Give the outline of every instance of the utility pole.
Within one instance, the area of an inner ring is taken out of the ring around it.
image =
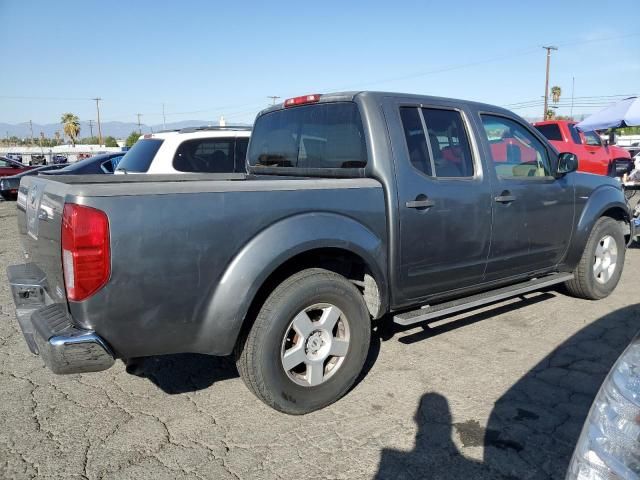
[[[30,141],[31,146],[33,146],[34,141],[33,136],[33,129],[32,120],[29,120],[30,128],[30,136],[31,140]]]
[[[100,116],[99,103],[102,99],[99,97],[95,97],[97,98],[92,99],[96,101],[97,115],[98,134],[99,136],[99,145],[102,145],[102,136],[101,129]]]
[[[574,99],[575,81],[575,77],[572,77],[572,85],[571,100],[570,119],[573,120],[573,113]]]
[[[90,129],[90,137],[93,137],[93,121],[94,120],[90,119],[88,121]]]
[[[163,125],[163,130],[166,130],[166,126],[165,109],[165,105],[166,104],[162,103],[162,107]]]
[[[137,113],[136,116],[137,114],[138,121],[139,133],[142,134],[141,129],[141,121],[140,119],[142,115],[141,113]]]
[[[548,92],[550,63],[551,53],[552,50],[558,50],[558,48],[554,46],[545,46],[541,48],[547,49],[546,66],[546,75],[545,86],[544,103],[544,107],[543,120],[547,120],[548,100]]]
[[[275,105],[276,104],[276,100],[282,97],[278,96],[267,96],[268,99],[269,97],[272,101],[272,105]]]

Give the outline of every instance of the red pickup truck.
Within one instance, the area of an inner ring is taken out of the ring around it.
[[[567,152],[574,153],[579,159],[579,171],[603,175],[613,176],[620,175],[626,171],[631,161],[630,153],[622,148],[605,144],[596,132],[581,132],[575,128],[576,122],[563,120],[551,120],[533,123],[534,127],[547,138],[554,147],[560,152]]]

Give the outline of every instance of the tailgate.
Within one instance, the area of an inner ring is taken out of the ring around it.
[[[67,185],[47,179],[41,176],[27,176],[22,179],[19,190],[17,206],[18,212],[18,226],[25,257],[25,262],[43,274],[46,280],[45,287],[49,295],[55,302],[66,301],[62,267],[61,250],[61,224]]]

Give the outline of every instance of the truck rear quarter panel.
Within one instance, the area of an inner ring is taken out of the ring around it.
[[[165,194],[152,195],[92,196],[71,196],[66,199],[105,211],[110,219],[112,271],[109,283],[89,300],[69,304],[73,318],[83,326],[96,330],[112,347],[120,357],[127,357],[186,352],[227,354],[231,352],[248,307],[262,280],[282,262],[305,249],[339,247],[363,256],[386,285],[386,220],[383,190],[379,182],[369,179],[300,179],[296,180],[256,180],[241,182],[209,182],[204,190],[194,194],[193,186],[165,184]],[[93,194],[100,193],[100,188],[92,187]]]

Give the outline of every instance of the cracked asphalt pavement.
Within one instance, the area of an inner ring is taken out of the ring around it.
[[[0,279],[0,479],[58,478],[117,479],[388,479],[458,478],[527,479],[562,478],[590,405],[607,371],[640,327],[638,284],[640,277],[640,248],[629,249],[622,281],[612,296],[596,303],[570,298],[555,290],[533,294],[416,328],[402,329],[386,324],[376,326],[366,372],[352,391],[331,407],[303,417],[285,416],[266,407],[245,388],[230,359],[187,354],[146,359],[137,375],[128,374],[121,362],[105,372],[64,376],[53,375],[29,352],[20,333],[6,278]],[[14,202],[0,202],[0,270],[21,261]]]

